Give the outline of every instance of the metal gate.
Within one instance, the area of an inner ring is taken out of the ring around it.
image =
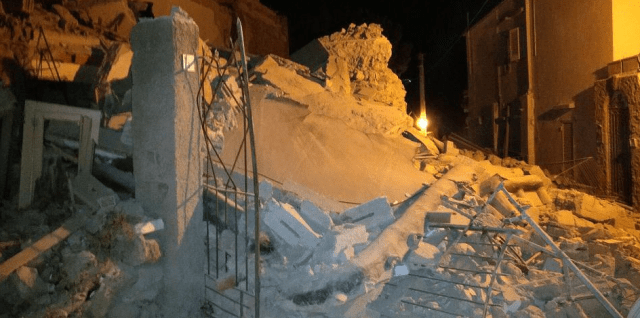
[[[615,92],[611,98],[610,107],[610,154],[612,170],[611,177],[612,190],[620,199],[626,203],[631,203],[631,157],[629,141],[630,136],[629,117],[629,111],[627,99],[621,92]]]
[[[203,312],[210,317],[259,317],[260,301],[260,259],[259,238],[259,210],[257,168],[251,107],[248,86],[248,72],[241,21],[237,19],[237,39],[232,45],[231,53],[228,57],[226,63],[222,63],[217,51],[213,58],[200,57],[202,80],[198,97],[201,123],[206,145],[205,219],[207,227],[206,237],[207,257]],[[234,153],[235,162],[229,163],[222,162],[220,151],[208,133],[207,120],[211,116],[212,106],[206,103],[204,96],[204,85],[208,85],[206,78],[211,71],[218,79],[213,90],[213,97],[225,95],[234,99],[237,106],[238,128],[245,133],[238,149],[224,149],[225,153],[230,152]],[[241,98],[234,97],[231,86],[222,79],[237,70],[237,82],[241,90]],[[252,164],[251,170],[247,164]]]

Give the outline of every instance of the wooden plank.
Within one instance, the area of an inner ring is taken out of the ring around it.
[[[78,158],[78,173],[81,174],[85,173],[87,174],[91,174],[92,168],[94,148],[94,143],[90,137],[92,126],[92,119],[87,116],[83,115],[81,120],[80,127],[80,144]]]
[[[35,259],[40,255],[61,242],[78,229],[84,224],[84,217],[74,217],[66,222],[56,230],[46,235],[36,242],[0,265],[0,282],[4,281],[15,270]]]

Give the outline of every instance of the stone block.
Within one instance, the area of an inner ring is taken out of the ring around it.
[[[369,231],[383,229],[392,223],[395,219],[392,213],[392,210],[385,196],[378,198],[343,212],[341,219],[343,223],[364,224],[368,232]]]
[[[283,243],[292,246],[304,246],[312,248],[318,244],[321,236],[313,231],[311,228],[291,205],[287,204],[281,204],[272,199],[267,204],[265,212],[263,216],[264,223],[274,236]]]
[[[316,206],[316,205],[309,201],[306,200],[301,203],[300,213],[301,216],[316,233],[323,234],[330,229],[333,223],[330,217]]]

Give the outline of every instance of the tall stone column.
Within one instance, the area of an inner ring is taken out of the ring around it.
[[[132,62],[132,76],[133,80],[132,97],[135,187],[136,197],[147,213],[163,219],[166,228],[158,233],[163,254],[162,261],[164,269],[164,290],[157,302],[162,305],[164,317],[196,317],[204,295],[204,231],[202,199],[202,163],[200,152],[201,133],[197,109],[198,67],[190,71],[183,68],[183,55],[196,56],[199,30],[195,22],[181,9],[174,7],[170,15],[150,20],[141,20],[131,32],[131,43],[134,54]]]

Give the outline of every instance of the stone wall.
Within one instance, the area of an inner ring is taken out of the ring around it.
[[[640,74],[636,73],[628,73],[613,76],[603,80],[596,81],[594,88],[594,94],[596,109],[595,116],[595,120],[597,139],[597,147],[596,158],[598,165],[601,169],[597,170],[598,179],[605,183],[608,194],[613,192],[612,175],[612,171],[615,158],[612,158],[610,106],[614,94],[619,93],[625,98],[628,104],[629,114],[631,165],[631,172],[629,178],[631,178],[631,197],[633,206],[637,207],[640,203],[640,187],[633,185],[640,184]]]

